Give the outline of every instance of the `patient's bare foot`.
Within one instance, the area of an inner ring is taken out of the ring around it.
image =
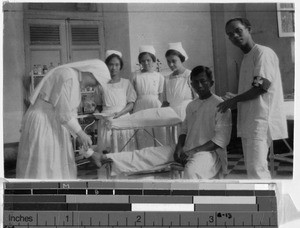
[[[106,155],[102,154],[98,152],[94,152],[88,159],[92,162],[97,166],[99,167],[97,168],[101,168],[102,164],[102,162],[106,160],[107,159]]]

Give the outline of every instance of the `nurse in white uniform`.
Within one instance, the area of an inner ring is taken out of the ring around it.
[[[166,100],[163,106],[169,106],[174,109],[181,119],[184,120],[185,118],[185,111],[187,106],[193,99],[193,95],[192,88],[190,82],[190,75],[191,71],[185,68],[183,64],[188,58],[188,56],[182,46],[181,41],[176,43],[169,43],[169,47],[165,55],[169,67],[172,71],[171,74],[165,77],[165,91],[166,95],[165,96]]]
[[[153,108],[160,108],[162,105],[162,98],[164,86],[164,77],[159,73],[155,71],[155,65],[156,61],[155,50],[153,46],[147,45],[143,45],[145,46],[140,46],[138,59],[143,69],[139,72],[136,72],[133,76],[133,85],[137,93],[137,100],[134,106],[133,112]],[[137,137],[138,148],[140,149],[156,145],[155,141],[144,132],[138,132]],[[157,129],[151,129],[145,129],[152,134],[157,138],[165,145],[165,131],[163,128]]]
[[[85,150],[92,145],[91,139],[81,128],[77,120],[77,108],[81,101],[81,89],[88,87],[95,87],[100,84],[105,85],[110,78],[109,72],[105,63],[100,60],[96,59],[67,64],[57,67],[48,72],[47,74],[39,84],[30,99],[31,104],[24,117],[22,122],[21,135],[17,160],[16,173],[16,178],[39,179],[73,179],[77,178],[77,172],[70,133],[79,138]]]
[[[128,79],[121,78],[120,73],[123,67],[122,53],[118,51],[114,50],[108,50],[106,53],[106,58],[105,62],[107,65],[111,75],[111,79],[106,86],[99,86],[99,96],[97,96],[98,103],[102,109],[102,113],[109,118],[121,118],[128,115],[132,111],[134,104],[136,100],[136,93],[131,83]],[[104,151],[111,152],[111,142],[112,138],[111,136],[112,132],[107,128],[105,124],[106,122],[105,118],[101,118],[98,122],[98,149],[100,152]],[[122,149],[133,134],[133,130],[124,130],[122,131],[117,131],[118,143],[118,148]],[[133,138],[124,149],[127,150],[132,150],[136,149],[135,141]]]

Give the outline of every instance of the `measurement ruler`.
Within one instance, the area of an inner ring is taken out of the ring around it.
[[[210,212],[97,212],[93,211],[75,212],[68,212],[62,211],[58,212],[48,211],[31,212],[17,211],[5,211],[4,216],[4,224],[7,226],[22,227],[37,227],[52,226],[57,227],[61,226],[68,227],[87,227],[85,226],[94,227],[192,227],[210,227],[214,226],[221,227],[226,227],[230,226],[235,227],[262,227],[277,227],[277,216],[276,212]]]
[[[192,228],[201,227],[235,228],[266,227],[272,228],[278,227],[277,218],[277,208],[275,191],[271,189],[269,184],[259,185],[242,185],[238,188],[229,185],[199,184],[187,187],[185,183],[172,185],[166,188],[166,183],[159,184],[155,183],[146,183],[147,188],[137,188],[142,183],[101,183],[75,182],[73,183],[32,183],[12,183],[6,184],[4,198],[4,227],[105,227],[109,228],[116,227],[124,228],[139,227],[188,227]],[[110,188],[112,184],[116,188]],[[94,188],[96,183],[98,189]]]

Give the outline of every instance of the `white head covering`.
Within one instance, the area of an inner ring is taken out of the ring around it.
[[[88,72],[92,73],[96,80],[102,85],[103,85],[107,84],[110,79],[111,79],[109,70],[104,62],[98,59],[91,59],[93,60],[88,60],[70,63],[62,65],[59,66],[52,69],[46,74],[42,80],[38,85],[29,99],[32,105],[34,103],[40,92],[40,91],[47,80],[51,77],[55,75],[56,75],[57,69],[68,68],[72,68],[82,72]]]
[[[183,50],[182,44],[181,42],[178,42],[174,43],[169,43],[169,46],[168,50],[175,50],[179,52],[185,57],[185,62],[188,58],[188,56],[184,49]]]
[[[154,47],[150,45],[143,45],[139,47],[139,53],[147,52],[153,54],[154,56],[156,52],[155,51]]]
[[[113,54],[118,55],[121,59],[122,57],[122,53],[116,50],[107,50],[106,53],[106,59],[111,55]]]

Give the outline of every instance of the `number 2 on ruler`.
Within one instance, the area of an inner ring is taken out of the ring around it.
[[[136,221],[136,223],[141,222],[141,217],[142,216],[138,215]]]

